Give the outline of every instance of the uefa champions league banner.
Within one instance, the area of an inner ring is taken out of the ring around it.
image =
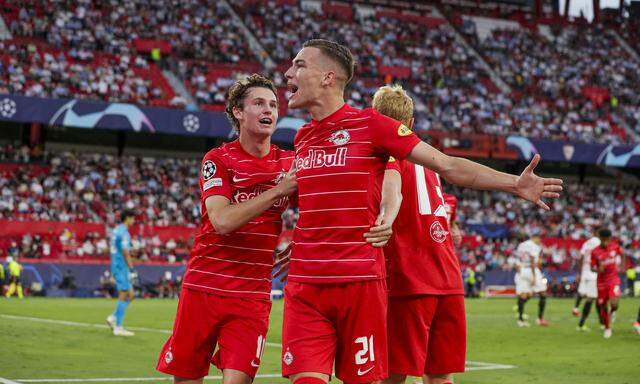
[[[180,135],[230,138],[235,135],[223,112],[214,112],[192,111],[165,108],[149,107],[123,103],[103,103],[69,99],[52,99],[0,94],[0,120],[28,123],[37,123],[87,129],[109,129]],[[607,166],[640,168],[640,145],[621,145],[593,144],[532,139],[520,136],[509,136],[506,141],[510,148],[517,151],[519,158],[529,160],[538,152],[544,161],[552,161],[602,165]],[[272,140],[282,143],[292,143],[296,132],[306,122],[298,118],[284,117],[279,120]]]
[[[571,163],[594,164],[615,167],[625,167],[640,168],[640,144],[631,145],[594,144],[571,142],[565,142],[526,138],[521,136],[509,136],[506,141],[510,148],[517,151],[521,159],[525,160],[529,160],[536,154],[540,154],[543,161],[571,162]]]
[[[216,137],[228,137],[232,132],[231,126],[223,113],[180,110],[176,109],[141,106],[123,103],[104,103],[78,100],[39,98],[0,94],[0,120],[28,123],[38,123],[88,129],[109,129],[168,134]]]
[[[106,103],[69,99],[38,98],[15,95],[0,94],[0,120],[28,123],[37,123],[87,129],[108,129],[181,135],[227,138],[235,137],[235,133],[223,112],[193,111],[155,107],[149,107],[123,103]],[[279,120],[273,141],[292,144],[295,134],[304,121],[285,117]]]

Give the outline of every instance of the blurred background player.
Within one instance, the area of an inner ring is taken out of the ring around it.
[[[462,232],[458,224],[457,219],[457,211],[458,201],[455,195],[447,193],[443,193],[444,200],[447,213],[447,217],[451,233],[451,236],[454,244],[457,248],[461,244],[462,240]]]
[[[406,161],[389,159],[383,187],[383,201],[390,171],[395,171],[400,177],[396,184],[402,197],[402,203],[393,227],[395,232],[385,250],[385,256],[388,261],[389,301],[388,313],[389,377],[382,383],[387,384],[404,383],[407,376],[422,376],[424,383],[439,384],[452,383],[454,372],[464,372],[466,351],[466,324],[464,302],[464,291],[459,263],[454,251],[453,234],[449,225],[455,204],[449,196],[449,210],[442,193],[439,175],[430,170]],[[413,101],[400,86],[383,86],[374,94],[373,108],[382,114],[399,121],[409,128],[413,128]]]
[[[134,298],[134,293],[131,281],[131,275],[134,268],[131,253],[131,238],[129,229],[135,220],[135,212],[128,210],[124,210],[120,215],[120,224],[113,229],[111,236],[110,251],[111,249],[111,273],[116,282],[116,289],[118,293],[118,300],[114,312],[107,317],[106,321],[116,336],[133,336],[134,333],[123,328],[123,323],[126,311],[130,303]]]
[[[3,264],[1,262],[0,264],[0,295],[2,295],[6,292],[4,292],[5,286],[5,276],[6,278],[5,272],[5,268]]]
[[[17,258],[11,257],[7,257],[8,264],[7,267],[9,278],[9,286],[6,295],[7,298],[11,297],[16,291],[18,296],[21,300],[23,297],[23,290],[21,280],[21,275],[23,268],[21,264],[17,260]]]
[[[579,307],[582,299],[586,299],[584,305],[577,330],[582,331],[590,330],[586,327],[585,322],[590,312],[594,301],[597,297],[597,274],[591,270],[591,252],[601,244],[600,240],[597,236],[593,236],[583,244],[580,250],[580,259],[578,263],[578,267],[579,273],[577,279],[579,283],[578,288],[576,302],[572,312],[577,317],[580,313]]]
[[[270,144],[278,117],[278,101],[275,87],[269,79],[256,74],[233,83],[229,90],[226,113],[234,128],[239,131],[239,139],[208,151],[203,158],[200,178],[201,224],[192,249],[184,278],[172,335],[163,346],[158,359],[157,370],[174,376],[174,383],[202,383],[212,362],[222,371],[224,384],[248,384],[252,382],[260,365],[265,345],[271,307],[270,295],[274,253],[282,227],[282,214],[289,206],[289,198],[296,190],[295,170],[292,166],[294,154]]]
[[[598,231],[598,237],[600,240],[600,245],[593,249],[591,253],[591,267],[593,271],[597,273],[597,287],[598,291],[597,298],[600,313],[605,326],[604,333],[604,338],[610,338],[612,334],[612,324],[615,320],[616,312],[618,308],[619,300],[621,293],[619,271],[619,265],[624,265],[624,258],[620,246],[615,242],[611,241],[612,232],[607,229],[602,229]]]
[[[517,324],[521,327],[528,327],[529,324],[524,317],[524,308],[526,303],[533,295],[539,295],[538,317],[536,323],[541,326],[548,326],[549,324],[544,318],[544,313],[546,305],[546,300],[547,282],[541,270],[541,260],[542,246],[540,235],[536,234],[529,239],[519,244],[516,251],[519,261],[515,277],[516,293],[518,297],[517,305],[518,317]]]

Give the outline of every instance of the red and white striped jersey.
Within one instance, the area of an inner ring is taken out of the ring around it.
[[[382,180],[389,155],[403,159],[421,141],[414,133],[402,124],[371,109],[359,110],[346,105],[320,122],[313,120],[298,131],[295,141],[299,207],[299,218],[294,236],[289,274],[289,280],[317,284],[380,279],[385,277],[384,257],[381,248],[375,248],[368,244],[363,236],[374,223],[379,210]]]
[[[200,229],[196,237],[183,282],[183,287],[228,296],[270,299],[271,278],[274,251],[282,228],[281,214],[290,203],[286,197],[278,201],[269,209],[245,225],[230,234],[223,235],[217,234],[209,219],[205,204],[207,198],[214,195],[220,195],[228,198],[232,204],[237,204],[253,198],[276,185],[290,168],[293,160],[293,152],[283,150],[272,144],[269,154],[262,158],[257,158],[246,152],[237,140],[210,151],[203,157],[200,175],[201,207],[202,217]]]
[[[445,207],[447,211],[448,223],[451,227],[451,224],[457,221],[457,209],[458,201],[455,195],[450,194],[446,193],[443,193],[445,203]]]
[[[426,294],[433,295],[464,293],[459,262],[455,254],[450,229],[446,204],[441,188],[440,178],[438,174],[419,165],[404,161],[389,161],[387,169],[394,169],[400,172],[402,180],[402,205],[393,226],[393,235],[384,250],[389,264],[389,290],[392,297]]]

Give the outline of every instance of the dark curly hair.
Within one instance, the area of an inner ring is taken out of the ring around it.
[[[250,88],[261,87],[271,90],[277,98],[277,93],[276,88],[273,82],[264,76],[255,73],[243,79],[236,81],[227,91],[226,97],[227,101],[225,109],[226,116],[236,131],[239,131],[239,122],[235,117],[233,113],[233,108],[243,109],[244,104],[244,100]]]

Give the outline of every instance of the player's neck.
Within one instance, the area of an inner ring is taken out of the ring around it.
[[[253,156],[257,158],[261,158],[268,155],[270,151],[270,136],[254,136],[247,134],[240,133],[239,137],[239,141],[241,146],[244,151]]]
[[[312,117],[316,121],[320,121],[331,115],[343,107],[345,103],[343,96],[333,95],[323,100],[319,100],[316,104],[308,109],[308,110]]]

